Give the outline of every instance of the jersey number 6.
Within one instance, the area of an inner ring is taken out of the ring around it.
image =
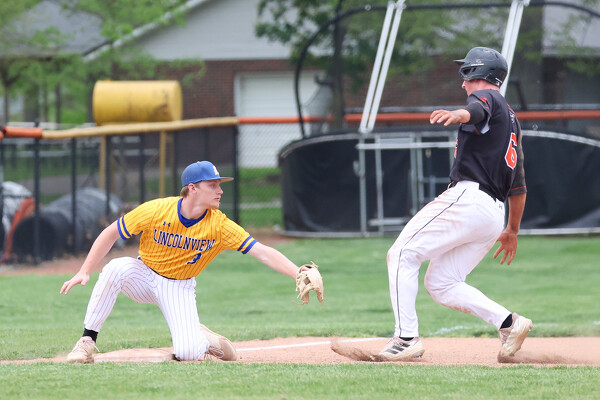
[[[511,133],[511,136],[508,148],[505,157],[506,162],[508,166],[512,169],[514,169],[517,163],[517,150],[516,152],[517,144],[517,136],[515,133]]]

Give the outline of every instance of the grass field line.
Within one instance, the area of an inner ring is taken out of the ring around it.
[[[431,336],[437,336],[455,331],[462,330],[468,330],[474,328],[471,326],[460,325],[448,328],[444,327],[437,330],[432,333]]]
[[[331,344],[331,341],[321,341],[319,342],[312,342],[295,344],[281,345],[269,346],[249,348],[241,348],[235,349],[239,352],[246,351],[253,351],[266,350],[288,348],[303,347],[307,347],[321,345],[327,345]],[[352,343],[386,339],[387,338],[378,337],[374,338],[362,338],[346,339],[338,341],[341,343]]]

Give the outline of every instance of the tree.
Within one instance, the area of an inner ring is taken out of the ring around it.
[[[589,48],[580,43],[580,38],[586,36],[586,31],[590,28],[590,24],[595,20],[597,23],[598,19],[587,13],[578,12],[574,13],[569,13],[564,23],[557,32],[553,32],[553,35],[549,39],[549,43],[555,47],[558,51],[560,56],[567,61],[566,65],[572,70],[590,77],[600,75],[600,64],[598,61],[598,49]],[[595,10],[599,9],[600,0],[580,0],[578,5],[586,7]]]
[[[135,30],[151,22],[163,25],[184,23],[184,12],[181,6],[185,4],[186,0],[80,0],[67,4],[70,11],[81,12],[97,17],[101,22],[101,33],[106,40],[105,44],[92,60],[87,60],[82,64],[76,65],[77,73],[84,82],[83,88],[88,88],[85,96],[88,101],[88,120],[92,120],[91,103],[91,92],[94,82],[103,79],[157,79],[162,78],[160,66],[166,64],[177,66],[193,64],[201,66],[201,60],[174,61],[169,63],[158,61],[147,54],[133,47],[124,45],[132,36]],[[201,73],[202,68],[198,67],[198,72],[193,72],[184,77],[184,81],[197,79]]]
[[[327,33],[315,40],[305,64],[326,70],[328,75],[327,81],[332,83],[335,121],[342,121],[343,107],[343,90],[340,81],[349,80],[351,89],[356,90],[364,85],[370,75],[381,32],[385,7],[388,2],[384,0],[371,1],[372,10],[354,14],[332,25]],[[390,74],[402,74],[409,75],[414,72],[428,69],[435,64],[430,55],[438,53],[443,48],[463,51],[471,41],[460,33],[460,20],[467,12],[448,12],[448,10],[428,10],[403,14],[395,49],[395,60],[401,55],[401,61],[390,66]],[[296,63],[304,46],[318,28],[335,17],[352,10],[366,7],[364,1],[353,0],[260,0],[258,12],[260,21],[256,28],[256,35],[291,45],[291,59]],[[490,24],[493,20],[489,12],[479,12],[476,24],[468,35],[472,38],[486,32],[490,44],[498,43],[501,39],[495,26]],[[428,4],[444,4],[442,0],[432,0]]]
[[[36,4],[40,0],[6,0],[0,3],[0,35],[3,39],[0,43],[0,80],[3,89],[4,103],[3,115],[5,124],[10,116],[10,99],[11,91],[26,74],[28,70],[47,57],[48,50],[60,43],[63,39],[55,28],[49,28],[35,32],[27,30],[27,21],[19,21],[15,22],[15,18],[28,8]]]
[[[36,30],[29,29],[26,34],[13,28],[24,11],[40,0],[6,0],[0,3],[0,22],[6,22],[0,26],[0,32],[6,40],[0,41],[0,79],[4,87],[5,107],[8,108],[8,97],[11,89],[17,89],[24,93],[29,93],[34,113],[46,120],[50,119],[51,109],[55,110],[54,121],[61,122],[61,105],[66,102],[78,111],[69,110],[70,119],[66,122],[83,122],[91,120],[91,93],[95,82],[100,79],[160,79],[168,68],[187,68],[193,66],[183,79],[183,85],[194,81],[202,75],[202,60],[177,60],[169,62],[158,61],[131,46],[124,46],[137,28],[152,22],[164,25],[183,22],[185,0],[64,0],[62,5],[66,12],[82,13],[100,22],[102,36],[105,40],[93,59],[86,58],[84,54],[65,51],[65,45],[74,38],[63,33],[59,26]],[[42,98],[41,106],[37,105],[38,97]],[[27,26],[27,20],[20,25]]]
[[[419,77],[426,76],[425,72],[434,66],[437,54],[460,58],[475,43],[501,49],[511,0],[504,1],[506,7],[467,9],[418,9],[424,6],[448,6],[448,1],[430,0],[426,2],[407,2],[408,7],[403,13],[389,76]],[[328,77],[329,82],[338,82],[343,79],[351,82],[346,86],[353,90],[363,87],[371,72],[383,22],[383,8],[388,4],[388,0],[372,0],[372,11],[361,12],[344,19],[337,25],[332,25],[328,31],[315,40],[303,65],[320,68],[338,77]],[[302,49],[317,29],[340,13],[365,6],[365,2],[358,0],[260,0],[258,10],[259,22],[256,27],[257,36],[290,45],[292,62],[297,62]],[[528,7],[524,13],[517,44],[517,53],[532,62],[541,63],[542,7]],[[577,43],[572,40],[574,27],[589,23],[589,16],[576,12],[557,37],[559,47],[565,51],[577,49]],[[599,72],[597,58],[593,58],[584,66],[582,62],[572,63],[573,67]],[[333,110],[336,121],[340,121],[342,99],[338,99]],[[489,1],[477,0],[470,2],[455,2],[468,6],[489,4]],[[580,0],[581,5],[589,7],[597,6],[599,0]],[[340,68],[336,60],[340,48],[343,58]],[[341,86],[334,96],[344,97]],[[337,35],[333,32],[337,26]]]

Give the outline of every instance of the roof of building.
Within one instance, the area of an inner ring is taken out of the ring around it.
[[[76,53],[84,55],[90,55],[100,51],[110,43],[102,34],[102,23],[101,19],[89,13],[72,11],[65,6],[72,0],[43,0],[24,12],[3,28],[0,28],[0,32],[4,38],[4,46],[0,47],[0,57],[46,57],[62,53]],[[119,41],[117,46],[133,39],[156,28],[161,25],[155,21],[135,29],[133,33]],[[190,0],[181,6],[184,12],[211,0]],[[46,33],[47,44],[32,44],[31,39],[41,32]],[[166,13],[160,20],[168,20],[172,18],[172,13]]]
[[[4,48],[0,50],[0,54],[4,56],[19,56],[26,57],[47,56],[59,53],[75,53],[86,54],[107,41],[101,34],[101,20],[97,17],[90,14],[68,10],[64,5],[68,0],[44,0],[24,12],[7,25],[4,30],[12,31],[9,35],[13,40],[9,42],[5,41]],[[41,33],[46,34],[47,44],[32,44],[30,40]]]

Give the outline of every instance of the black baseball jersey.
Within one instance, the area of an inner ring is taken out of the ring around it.
[[[484,120],[461,124],[458,133],[455,151],[455,160],[449,176],[452,181],[468,180],[477,182],[499,200],[504,201],[509,196],[526,192],[520,126],[514,112],[508,105],[505,99],[497,90],[487,89],[473,92],[467,99],[468,106],[474,103],[481,105],[485,112]]]

